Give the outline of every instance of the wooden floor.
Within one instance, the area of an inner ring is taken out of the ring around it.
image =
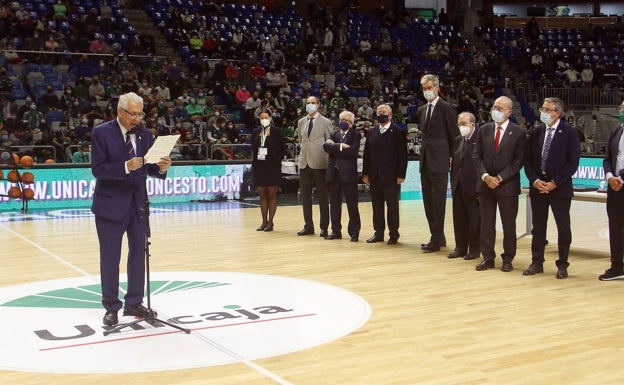
[[[372,233],[370,202],[360,203],[363,226],[360,243],[354,244],[345,239],[328,241],[313,237],[297,237],[295,233],[302,227],[300,206],[279,206],[273,233],[256,232],[259,215],[258,208],[194,211],[152,215],[152,271],[231,271],[295,277],[332,284],[362,296],[372,307],[372,318],[359,330],[336,341],[295,353],[254,361],[256,365],[294,385],[359,384],[389,385],[410,384],[623,384],[624,376],[621,366],[624,358],[624,281],[601,282],[596,278],[609,266],[608,242],[604,237],[607,225],[604,204],[573,202],[574,244],[570,258],[569,279],[555,280],[556,245],[548,246],[544,274],[526,278],[521,272],[530,264],[530,236],[520,239],[514,272],[504,274],[498,268],[478,273],[474,268],[477,261],[451,260],[445,258],[453,243],[449,201],[446,228],[449,247],[441,253],[423,254],[418,246],[429,239],[421,201],[402,201],[401,206],[401,237],[397,246],[364,243]],[[2,245],[0,288],[31,282],[98,273],[97,241],[92,217],[83,218],[0,223],[0,241]],[[127,374],[55,374],[0,371],[0,384],[82,385],[87,384],[261,384],[277,383],[252,365],[236,364],[195,369]],[[524,231],[524,199],[518,219],[518,235]],[[549,231],[549,240],[556,242],[556,232]],[[176,258],[158,258],[173,254]],[[44,245],[45,251],[33,245]]]

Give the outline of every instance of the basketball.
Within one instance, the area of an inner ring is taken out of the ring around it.
[[[20,160],[20,164],[26,168],[27,168],[33,165],[34,163],[34,159],[29,155],[23,155]]]
[[[0,168],[0,180],[4,179],[4,174],[2,170]]]
[[[45,162],[47,164],[51,164],[56,163],[54,159],[50,158],[48,159],[46,159]]]
[[[23,184],[32,184],[34,181],[34,175],[30,172],[23,172],[20,177]]]
[[[13,163],[16,165],[18,165],[20,163],[20,159],[19,155],[18,155],[15,153],[12,154],[13,159]]]
[[[19,173],[15,170],[12,170],[8,173],[7,178],[9,182],[15,183],[19,181],[20,179]]]
[[[28,201],[33,199],[34,197],[34,191],[30,188],[25,188],[23,191],[23,196],[24,200]]]
[[[11,187],[10,187],[8,191],[8,194],[10,198],[15,199],[21,198],[22,194],[22,193],[19,187],[15,186]]]

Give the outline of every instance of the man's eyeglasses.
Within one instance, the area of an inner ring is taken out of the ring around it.
[[[553,110],[544,108],[540,108],[539,111],[541,112],[548,113],[548,114],[556,112],[556,110]]]
[[[141,119],[145,117],[146,114],[143,112],[138,113],[132,112],[127,111],[125,108],[120,107],[120,109],[121,109],[133,119],[139,118],[140,117]]]

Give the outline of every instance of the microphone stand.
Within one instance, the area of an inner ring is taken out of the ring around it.
[[[191,330],[157,318],[157,314],[151,307],[151,295],[150,272],[150,265],[149,261],[151,255],[149,250],[151,233],[149,219],[150,210],[149,209],[150,202],[147,198],[143,211],[145,216],[146,235],[145,236],[145,259],[146,281],[147,312],[145,318],[140,318],[128,323],[118,325],[113,328],[104,331],[103,334],[106,336],[111,333],[116,332],[127,327],[130,327],[143,321],[147,322],[151,325],[155,325],[157,323],[164,324],[189,334]]]

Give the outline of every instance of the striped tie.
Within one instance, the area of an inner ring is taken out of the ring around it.
[[[130,158],[132,158],[136,156],[136,154],[133,146],[131,140],[130,134],[128,131],[126,134],[126,139],[125,143],[126,149],[128,153]]]

